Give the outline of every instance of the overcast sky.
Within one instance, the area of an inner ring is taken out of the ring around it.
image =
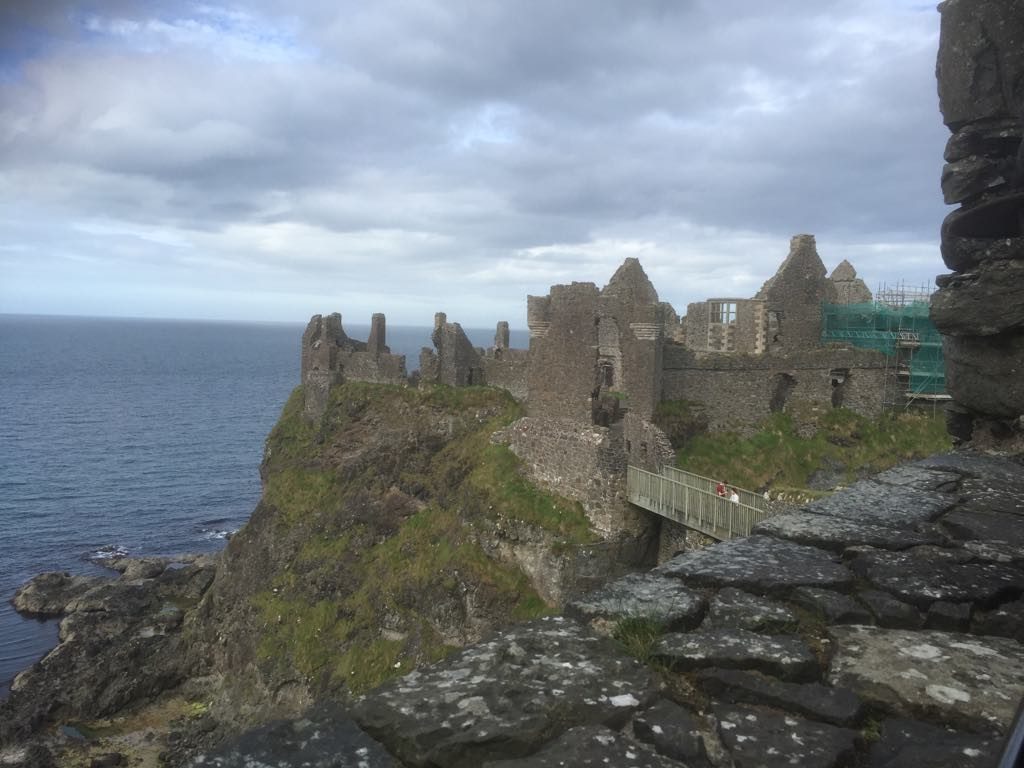
[[[270,0],[242,3],[2,0],[0,15],[0,312],[303,321],[313,313],[339,311],[354,324],[381,310],[392,324],[429,325],[436,310],[469,327],[490,327],[501,318],[525,328],[525,296],[574,279],[604,285],[624,257],[638,256],[662,297],[684,314],[687,302],[715,296],[751,297],[785,257],[791,234],[813,233],[827,269],[848,258],[873,291],[881,281],[922,286],[944,270],[938,255],[938,229],[944,210],[938,182],[946,133],[938,113],[934,71],[939,19],[933,0],[728,0]]]

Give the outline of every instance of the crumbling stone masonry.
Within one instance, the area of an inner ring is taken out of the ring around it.
[[[371,330],[368,343],[349,338],[343,330],[341,314],[334,313],[327,316],[313,315],[302,337],[300,379],[303,389],[305,418],[312,420],[320,417],[326,408],[330,387],[347,379],[388,384],[402,384],[406,382],[405,356],[391,354],[386,344],[386,324],[384,314],[373,314],[371,322]]]
[[[474,348],[459,323],[448,323],[445,313],[436,313],[432,340],[435,349],[424,347],[420,355],[420,384],[442,384],[450,386],[484,385],[497,387],[508,391],[516,399],[522,401],[527,398],[527,371],[528,351],[511,349],[509,345],[509,327],[507,321],[499,322],[496,329],[494,346],[488,349]]]
[[[949,413],[950,431],[956,438],[1019,448],[1024,444],[1024,186],[1024,147],[1021,143],[1024,108],[1024,18],[1018,0],[949,0],[940,4],[941,34],[937,65],[940,111],[952,134],[947,144],[941,183],[946,203],[961,205],[946,217],[942,227],[942,258],[953,273],[936,278],[939,288],[932,305],[932,321],[943,335],[947,386],[954,401]]]

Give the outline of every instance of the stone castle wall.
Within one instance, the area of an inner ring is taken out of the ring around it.
[[[301,350],[300,379],[303,389],[304,406],[303,410],[305,418],[312,420],[319,418],[326,410],[330,387],[345,380],[363,381],[385,384],[403,384],[407,381],[404,355],[392,355],[386,344],[386,327],[384,315],[376,314],[372,316],[369,342],[363,342],[349,338],[343,328],[341,314],[335,313],[325,316],[314,314],[303,333]]]
[[[747,432],[776,411],[792,410],[795,403],[824,410],[842,406],[866,416],[877,416],[882,409],[886,378],[894,375],[883,354],[867,350],[842,350],[822,349],[784,355],[738,356],[692,352],[678,345],[667,345],[665,352],[664,398],[702,403],[712,431],[734,429]]]
[[[552,286],[550,295],[542,297],[528,296],[528,321],[530,332],[528,382],[529,396],[527,408],[530,416],[569,420],[588,425],[592,420],[592,400],[596,385],[598,335],[595,320],[598,314],[599,291],[592,282]]]
[[[493,440],[507,445],[521,459],[526,476],[542,487],[581,503],[594,529],[606,538],[641,535],[653,524],[648,514],[629,505],[625,497],[627,456],[621,431],[565,420],[531,417],[525,417],[495,434]]]

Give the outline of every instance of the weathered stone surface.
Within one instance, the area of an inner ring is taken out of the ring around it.
[[[866,549],[858,551],[850,565],[855,572],[875,586],[923,610],[938,600],[960,603],[972,603],[980,607],[990,607],[1024,591],[1024,572],[1007,565],[996,563],[955,562],[956,553],[924,547],[904,552],[892,552]]]
[[[966,272],[943,277],[938,280],[939,289],[931,298],[931,319],[942,333],[951,335],[988,336],[1024,326],[1024,260],[987,262]]]
[[[825,551],[766,536],[755,535],[745,538],[732,540],[698,551],[685,553],[659,567],[656,571],[685,579],[688,583],[700,586],[734,587],[760,593],[784,594],[796,586],[815,586],[844,589],[853,582],[850,572]]]
[[[964,728],[1003,732],[1009,727],[1024,690],[1024,646],[1011,639],[930,631],[915,632],[858,626],[830,627],[829,634],[837,645],[828,676],[832,684],[851,688],[866,701],[901,716],[917,718]]]
[[[857,731],[805,720],[801,718],[760,707],[714,705],[714,712],[719,722],[719,733],[733,759],[736,768],[790,768],[795,765],[804,768],[832,768],[849,764],[854,756],[859,735]]]
[[[658,574],[646,573],[628,575],[609,584],[603,588],[569,604],[566,608],[566,614],[582,621],[601,619],[616,621],[623,619],[646,619],[656,622],[669,629],[689,629],[699,624],[707,604],[701,595],[689,589],[677,579]]]
[[[193,766],[211,766],[215,768],[255,768],[259,766],[272,766],[279,768],[390,768],[398,765],[382,746],[365,733],[337,707],[323,704],[299,719],[274,721],[244,734],[212,752],[198,757],[192,762]]]
[[[771,633],[791,631],[797,622],[797,616],[784,604],[729,587],[718,591],[711,601],[707,618],[702,626],[706,629],[721,628],[732,628]]]
[[[636,715],[633,720],[633,730],[637,739],[653,746],[659,754],[674,760],[678,760],[693,768],[702,768],[709,765],[701,724],[691,712],[670,701],[662,699],[651,708]]]
[[[941,254],[945,265],[951,270],[960,271],[971,269],[977,265],[1024,258],[1024,237],[983,237],[957,236],[948,231],[950,227],[955,227],[960,216],[958,211],[953,211],[946,219],[943,226],[944,235],[941,244]]]
[[[944,351],[947,367],[947,390],[956,401],[974,411],[998,418],[1015,418],[1024,412],[1024,367],[1024,333],[1015,332],[989,336],[945,336]]]
[[[916,768],[980,768],[994,765],[999,753],[998,740],[979,735],[938,727],[917,721],[897,718],[882,721],[879,740],[871,745],[869,753],[869,768],[903,768],[910,765]]]
[[[105,581],[99,577],[72,576],[69,572],[46,572],[35,577],[18,589],[12,601],[14,608],[24,615],[38,617],[56,617],[66,612],[66,605]]]
[[[604,768],[611,765],[627,768],[680,768],[681,763],[659,756],[622,734],[606,727],[590,725],[572,728],[539,752],[531,756],[517,759],[501,760],[484,763],[484,768],[557,768],[565,766],[591,766]]]
[[[766,705],[796,713],[812,719],[842,726],[855,726],[861,717],[864,703],[850,689],[829,687],[818,683],[787,683],[755,673],[735,670],[709,669],[698,672],[697,677],[698,684],[713,698],[720,701]]]
[[[808,587],[802,587],[793,591],[789,598],[790,602],[819,615],[830,623],[845,624],[871,624],[873,618],[871,614],[865,607],[849,596],[834,591]]]
[[[988,120],[967,125],[951,135],[947,142],[943,157],[948,162],[953,162],[972,155],[980,155],[1001,158],[1011,157],[1017,150],[1021,137],[1021,123],[1016,117],[1002,119]]]
[[[896,599],[887,593],[875,590],[864,590],[857,593],[858,599],[867,606],[873,615],[877,624],[882,627],[901,629],[918,629],[922,627],[924,620],[919,610],[913,606]]]
[[[991,188],[1005,185],[1012,170],[1003,159],[975,155],[971,155],[945,165],[942,170],[941,183],[944,200],[947,204],[959,203],[983,194]]]
[[[1024,75],[1024,55],[1019,44],[1024,30],[1016,0],[991,0],[981,4],[954,0],[941,4],[941,39],[936,70],[941,111],[945,122],[952,130],[976,121],[1016,116],[1020,113],[1021,79]]]
[[[971,617],[971,605],[964,603],[953,603],[945,601],[936,601],[929,608],[925,617],[925,628],[951,632],[963,632],[969,628]]]
[[[355,704],[351,713],[356,722],[404,763],[415,766],[473,766],[489,760],[530,754],[555,735],[575,725],[594,724],[620,725],[656,696],[656,681],[650,670],[623,654],[612,644],[571,620],[558,617],[523,624],[490,640],[465,649],[446,660],[385,684]]]
[[[965,546],[969,542],[974,542],[979,554],[990,551],[989,559],[1009,561],[1024,560],[1024,525],[1018,515],[999,512],[990,509],[966,508],[952,511],[941,519],[941,527],[953,538],[964,542]]]
[[[1019,600],[999,606],[989,611],[975,612],[972,621],[972,633],[983,635],[990,635],[1013,638],[1024,643],[1024,600]]]
[[[698,630],[687,634],[672,633],[664,636],[654,647],[653,656],[682,671],[715,667],[726,669],[756,670],[785,680],[808,681],[819,678],[820,669],[817,659],[803,640],[795,636],[769,636],[738,629]]]
[[[904,464],[888,469],[876,475],[871,479],[884,484],[905,486],[926,491],[941,491],[948,492],[954,490],[962,477],[961,473],[945,470],[932,469],[916,464]]]
[[[767,518],[754,527],[754,533],[787,539],[798,543],[840,552],[849,546],[862,545],[898,550],[929,543],[940,543],[939,537],[931,534],[826,514],[816,514],[816,508]]]
[[[850,520],[892,527],[911,528],[919,523],[930,521],[956,504],[956,497],[949,494],[920,490],[908,485],[894,485],[863,479],[843,491],[809,505],[808,510],[820,515],[832,515]]]

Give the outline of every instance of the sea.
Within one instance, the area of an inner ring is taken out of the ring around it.
[[[238,323],[196,321],[0,315],[0,559],[0,699],[6,696],[14,676],[47,653],[57,643],[57,622],[22,618],[9,604],[17,587],[38,573],[49,571],[114,575],[101,564],[113,556],[170,555],[218,550],[247,520],[261,494],[258,471],[265,439],[293,388],[299,384],[300,342],[304,324]],[[417,367],[420,347],[430,346],[430,327],[388,326],[386,339],[393,353],[406,355],[408,371]],[[465,329],[477,346],[493,345],[493,330]],[[527,347],[527,332],[512,330],[511,347]],[[369,327],[354,325],[345,329],[352,338],[367,339]]]

